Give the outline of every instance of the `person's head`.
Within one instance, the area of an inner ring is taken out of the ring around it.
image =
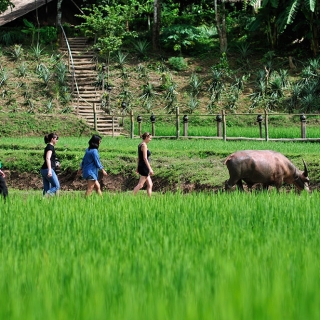
[[[89,145],[89,149],[98,149],[101,141],[102,139],[102,137],[98,135],[93,135],[89,141],[88,143]]]
[[[46,144],[51,143],[55,144],[59,138],[57,134],[55,133],[50,133],[44,136],[44,141]]]
[[[144,132],[141,137],[143,140],[148,140],[146,139],[151,140],[152,136],[149,132]]]

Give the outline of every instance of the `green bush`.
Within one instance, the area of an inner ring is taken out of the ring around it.
[[[183,57],[172,57],[168,59],[169,65],[174,69],[178,71],[182,71],[187,70],[188,66],[187,63]]]

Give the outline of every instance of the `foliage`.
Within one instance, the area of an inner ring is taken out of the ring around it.
[[[200,36],[199,30],[197,28],[190,25],[173,25],[164,29],[161,36],[166,48],[169,48],[179,52],[181,55],[183,49],[187,49],[191,47],[194,47]]]
[[[18,61],[22,59],[23,55],[23,51],[24,51],[22,47],[22,45],[17,45],[17,44],[15,45],[11,48],[10,48],[8,52],[10,56],[13,61]]]
[[[1,30],[0,31],[0,42],[6,46],[9,46],[14,44],[23,43],[24,38],[22,33],[21,32],[20,28],[12,29],[14,30],[7,28],[8,29],[4,28]]]
[[[11,9],[15,7],[15,5],[11,2],[13,1],[7,0],[0,0],[0,13],[2,13],[8,9],[8,8],[12,8]]]
[[[135,52],[137,53],[139,57],[145,59],[147,57],[149,48],[150,47],[150,43],[146,40],[140,40],[132,42]]]
[[[35,60],[39,61],[41,57],[42,53],[44,49],[42,48],[41,47],[39,43],[35,44],[37,45],[31,47],[31,50],[35,59]]]
[[[183,57],[170,57],[168,60],[169,65],[175,70],[179,71],[183,71],[187,70],[188,67],[187,63]]]
[[[94,6],[91,8],[86,8],[87,15],[79,15],[79,17],[85,20],[79,27],[87,37],[97,38],[97,42],[94,46],[104,56],[108,55],[119,50],[123,42],[123,39],[128,36],[134,36],[136,33],[127,31],[126,26],[128,7],[120,5],[116,6],[111,6],[107,5],[103,6]]]

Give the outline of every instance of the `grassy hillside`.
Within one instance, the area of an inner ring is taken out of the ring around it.
[[[234,48],[223,55],[216,49],[190,57],[175,57],[170,53],[162,52],[162,55],[155,55],[146,48],[143,55],[130,46],[113,55],[109,67],[109,73],[101,71],[106,62],[104,56],[97,56],[97,79],[91,84],[96,86],[97,91],[101,91],[103,104],[111,101],[108,110],[114,114],[122,114],[121,102],[126,102],[126,114],[132,109],[137,113],[173,113],[178,106],[181,112],[191,114],[217,114],[223,109],[229,113],[250,112],[261,112],[266,108],[272,112],[318,112],[316,105],[309,99],[303,99],[303,90],[308,91],[306,87],[301,87],[299,96],[294,96],[298,89],[297,82],[302,79],[318,78],[318,60],[294,60],[294,68],[290,68],[288,57],[272,51],[261,53],[261,50]],[[0,110],[4,112],[26,112],[31,114],[48,113],[72,113],[71,93],[67,81],[68,73],[66,56],[54,47],[15,45],[2,48],[0,59],[0,81],[1,97]],[[105,77],[104,84],[109,84],[113,90],[102,90],[102,77]],[[310,70],[310,76],[306,71]]]

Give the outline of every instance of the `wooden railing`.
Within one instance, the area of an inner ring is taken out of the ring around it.
[[[320,114],[294,114],[274,113],[270,114],[266,111],[263,113],[249,113],[227,114],[224,110],[220,113],[216,115],[180,115],[179,108],[176,108],[176,113],[172,115],[140,114],[135,117],[132,110],[130,115],[124,117],[130,119],[130,137],[134,138],[134,127],[136,123],[138,126],[138,136],[141,136],[142,132],[142,123],[147,123],[151,126],[151,130],[146,130],[151,132],[153,136],[156,136],[156,119],[160,117],[165,117],[167,123],[170,122],[175,124],[175,136],[158,136],[156,137],[177,138],[175,139],[184,138],[196,138],[217,139],[226,141],[229,140],[247,140],[270,141],[305,141],[320,142],[320,127],[319,130],[319,137],[313,138],[307,138],[307,117],[320,117]],[[290,138],[269,138],[269,116],[282,116],[299,117],[300,123],[300,137]],[[260,138],[240,137],[228,137],[227,133],[227,124],[228,118],[235,117],[240,117],[242,116],[255,117],[255,121],[258,125],[258,129],[257,134]],[[193,136],[189,136],[188,132],[189,126],[189,120],[193,117],[197,118],[200,117],[211,117],[216,123],[216,136],[197,137]],[[181,121],[182,119],[183,134],[180,133]]]

